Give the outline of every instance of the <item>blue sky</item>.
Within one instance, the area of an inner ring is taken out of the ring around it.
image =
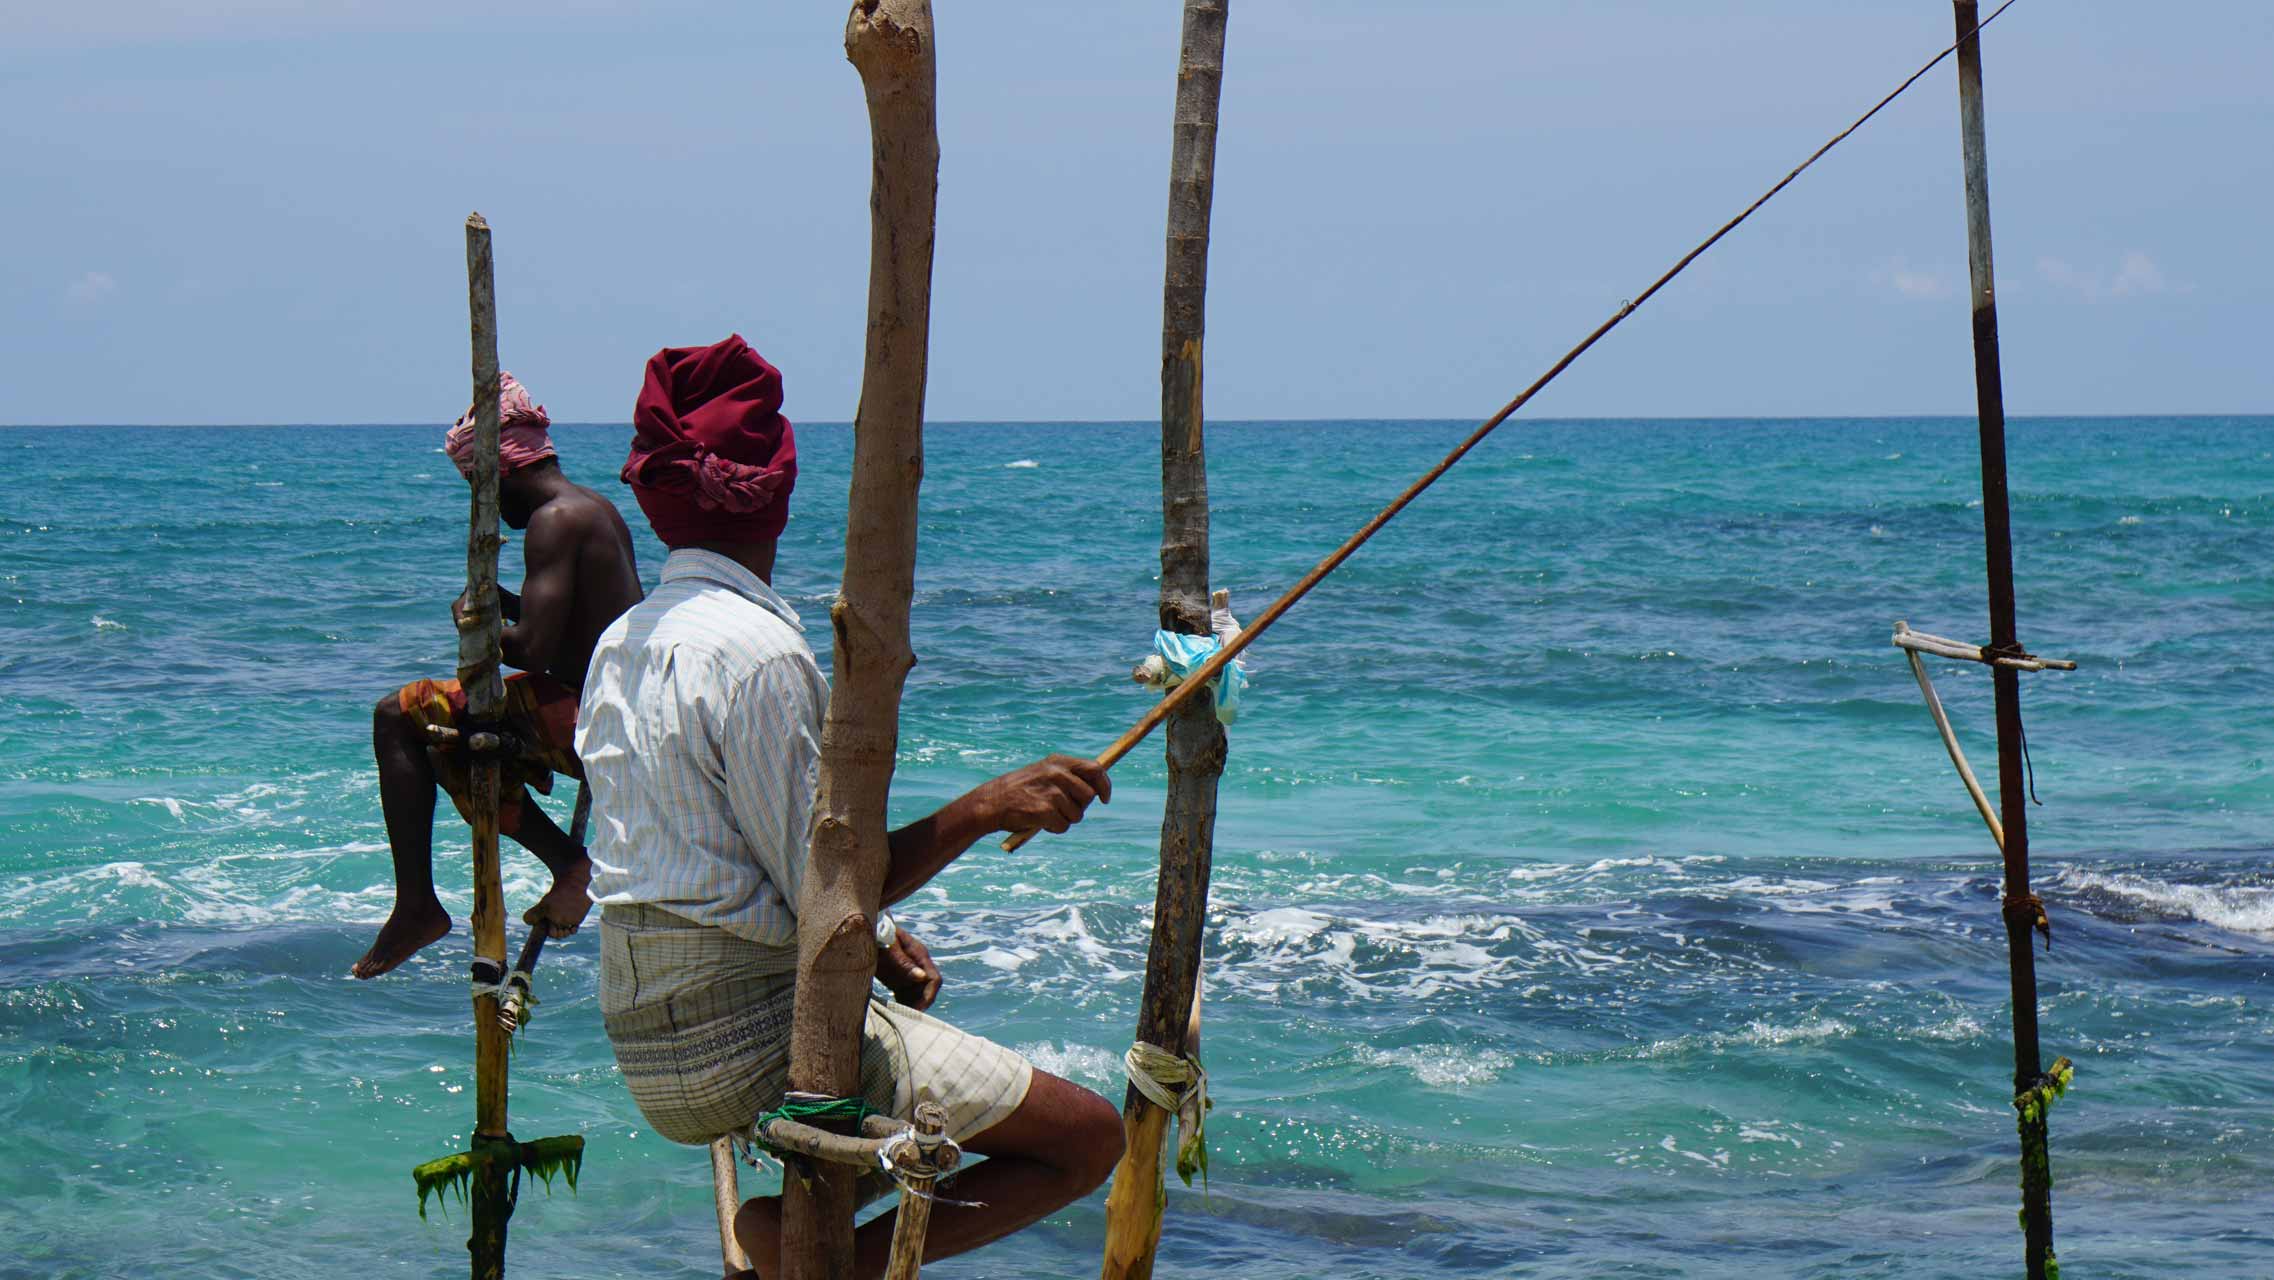
[[[10,5],[0,17],[0,300],[0,422],[443,422],[465,402],[461,219],[478,208],[496,225],[504,358],[561,420],[625,420],[648,353],[740,331],[784,368],[792,418],[842,421],[857,399],[866,259],[867,124],[834,3],[358,2],[113,0],[102,5]],[[1682,252],[1951,38],[1948,5],[1824,2],[1232,0],[1214,226],[1207,405],[1213,417],[1482,417]],[[1987,35],[1988,113],[2009,406],[2018,414],[2273,411],[2274,5],[2212,0],[2178,9],[2109,0],[2023,0]],[[1175,0],[1053,6],[944,0],[938,5],[943,156],[930,406],[935,419],[1080,420],[1154,415],[1168,128],[1180,6]],[[1535,403],[1541,416],[1960,413],[1971,404],[1954,78],[1947,63],[1669,289]]]

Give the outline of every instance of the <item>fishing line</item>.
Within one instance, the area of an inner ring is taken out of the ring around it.
[[[1323,560],[1152,708],[1137,723],[1096,757],[1097,763],[1110,769],[1178,708],[1195,695],[1255,639],[1431,485],[1588,350],[1706,252],[1817,162],[2009,9],[2017,0],[2007,0],[1971,31],[1941,51],[1739,213],[1694,248],[1595,329]],[[1012,834],[1001,847],[1013,851],[1037,834],[1031,830]]]

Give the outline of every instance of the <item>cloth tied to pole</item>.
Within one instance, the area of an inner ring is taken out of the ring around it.
[[[1197,636],[1163,629],[1156,632],[1153,652],[1131,672],[1133,680],[1164,692],[1181,683],[1220,649],[1240,635],[1241,625],[1231,612],[1228,589],[1213,592],[1209,636]],[[1211,684],[1218,721],[1227,725],[1236,722],[1240,698],[1248,681],[1245,658],[1237,658]]]
[[[1202,637],[1158,629],[1154,642],[1155,654],[1164,664],[1168,678],[1161,683],[1163,688],[1186,679],[1220,649],[1224,642],[1215,636]],[[1215,713],[1220,722],[1227,725],[1237,721],[1241,697],[1248,681],[1242,660],[1235,658],[1212,682]]]
[[[1204,1139],[1205,1116],[1212,1104],[1207,1095],[1207,1074],[1197,1057],[1179,1055],[1139,1040],[1125,1053],[1125,1071],[1130,1084],[1151,1103],[1176,1117],[1178,1129],[1177,1172],[1188,1187],[1196,1170],[1206,1183],[1207,1157]]]
[[[477,955],[470,966],[469,982],[472,997],[477,999],[483,996],[490,996],[502,999],[509,989],[510,981],[503,964]]]

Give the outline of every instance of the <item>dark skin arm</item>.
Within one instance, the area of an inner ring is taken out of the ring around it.
[[[895,831],[889,837],[891,859],[882,892],[883,905],[890,906],[914,893],[976,842],[992,833],[1040,829],[1058,834],[1080,821],[1091,800],[1110,802],[1111,782],[1105,768],[1096,761],[1056,754],[980,785],[926,818]]]
[[[1042,829],[1061,834],[1081,819],[1092,800],[1110,802],[1111,781],[1104,767],[1092,760],[1057,755],[986,782],[930,816],[890,834],[891,859],[882,895],[885,905],[897,903],[916,891],[977,841],[994,832]],[[922,1011],[937,997],[942,978],[925,945],[905,929],[899,929],[893,945],[878,954],[877,976],[901,1003]]]
[[[500,588],[502,614],[513,622],[501,630],[501,650],[505,664],[527,671],[549,671],[566,640],[576,579],[577,551],[581,538],[577,513],[550,507],[539,511],[524,533],[525,577],[522,592],[518,597]],[[453,604],[454,619],[464,616],[463,598]]]

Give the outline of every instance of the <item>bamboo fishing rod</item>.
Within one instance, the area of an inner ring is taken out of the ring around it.
[[[2008,0],[1961,39],[1940,52],[1741,211],[1694,248],[1596,328],[1319,563],[1104,750],[1094,759],[1109,770],[1221,671],[1258,637],[1459,461],[1599,341],[1705,253],[1813,165],[1956,51],[1959,45],[2000,17],[2016,0]],[[1020,848],[1038,832],[1029,829],[1009,835],[1000,846],[1008,852]]]

